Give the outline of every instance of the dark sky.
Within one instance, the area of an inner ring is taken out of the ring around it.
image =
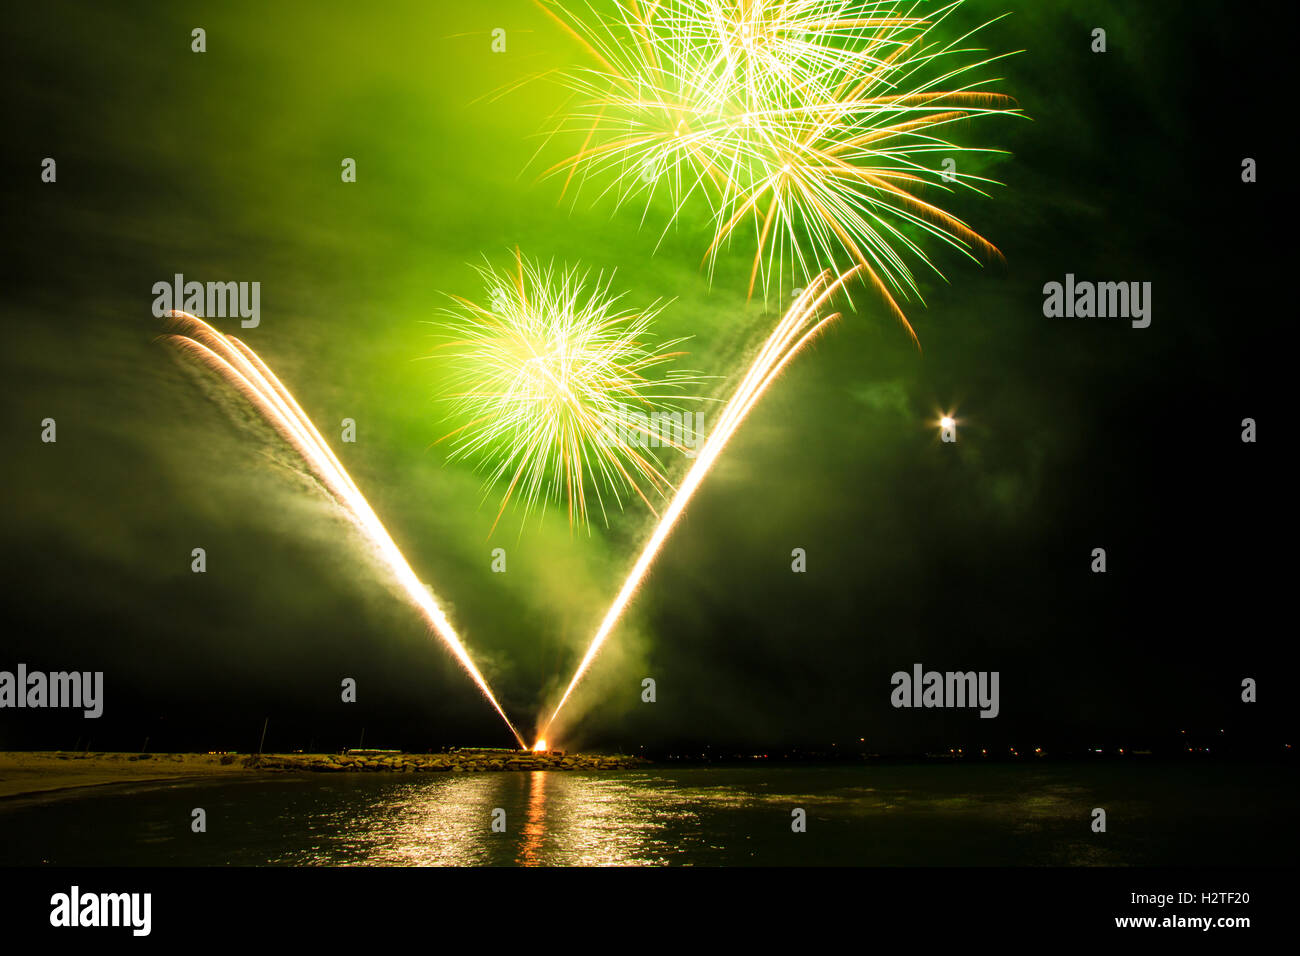
[[[151,284],[174,275],[262,282],[263,326],[246,334],[330,438],[344,416],[358,420],[359,443],[336,448],[418,572],[444,600],[524,734],[573,667],[648,528],[641,511],[574,533],[557,513],[521,530],[519,516],[488,539],[497,493],[430,445],[445,432],[429,351],[443,293],[478,294],[471,264],[512,249],[611,270],[636,301],[671,297],[663,333],[692,336],[690,365],[728,382],[738,356],[776,320],[722,270],[712,289],[698,270],[698,235],[638,230],[636,210],[557,206],[559,186],[528,165],[560,93],[542,83],[500,100],[487,95],[524,75],[575,62],[581,54],[526,3],[481,3],[470,9],[167,5],[124,12],[58,2],[11,14],[6,29],[13,111],[6,128],[5,346],[3,668],[104,670],[107,713],[97,722],[46,712],[0,712],[0,748],[93,746],[249,750],[269,717],[268,748],[379,746],[507,745],[501,724],[371,562],[355,534],[268,434],[154,343]],[[1289,503],[1281,454],[1290,437],[1291,235],[1277,224],[1293,207],[1268,22],[1228,3],[976,2],[962,13],[971,24],[1013,10],[982,37],[995,51],[1024,50],[996,71],[1032,120],[998,120],[960,135],[1010,151],[988,169],[1003,185],[953,203],[1007,258],[983,268],[952,256],[912,312],[924,354],[867,297],[791,367],[751,417],[695,501],[576,703],[564,745],[598,747],[855,747],[893,753],[964,747],[1170,746],[1180,732],[1274,749],[1285,739]],[[889,676],[918,662],[937,670],[999,670],[1002,714],[891,709]],[[1042,316],[1042,285],[1065,277],[1152,283],[1152,326]],[[941,445],[931,419],[952,408],[962,422],[957,445]],[[509,52],[493,57],[485,38],[498,25],[510,32]],[[358,183],[338,183],[341,156],[358,158]],[[1258,678],[1261,703],[1240,703],[1240,680]],[[191,27],[207,28],[209,53],[189,53]],[[209,572],[189,572],[190,548],[207,548]],[[343,676],[359,681],[359,703],[338,701]],[[490,574],[489,551],[508,550],[508,574]],[[1107,548],[1109,572],[1089,573],[1092,548]],[[1260,442],[1240,442],[1242,418],[1258,419]],[[790,573],[791,548],[807,549],[808,573]],[[58,159],[58,183],[40,183],[43,157]],[[1246,156],[1259,160],[1259,183],[1240,182]],[[58,443],[39,441],[44,417],[58,420]],[[1108,30],[1108,53],[1088,50],[1096,26]],[[644,676],[658,681],[657,703],[639,701]]]

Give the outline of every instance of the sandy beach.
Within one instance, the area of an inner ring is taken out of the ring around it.
[[[211,754],[163,754],[52,752],[0,752],[0,798],[91,786],[246,772],[240,756]]]

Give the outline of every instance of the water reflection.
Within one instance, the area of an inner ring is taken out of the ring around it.
[[[828,862],[908,865],[920,857],[959,860],[971,851],[984,859],[1010,861],[1034,843],[1037,862],[1069,862],[1083,846],[1062,838],[1061,825],[1083,812],[1082,793],[1052,786],[983,794],[902,787],[873,788],[805,775],[741,787],[717,772],[671,778],[650,774],[591,775],[536,771],[446,776],[392,781],[365,777],[346,780],[317,795],[305,821],[314,838],[309,847],[277,856],[274,862],[297,864],[594,866],[777,862],[788,864]],[[790,809],[804,807],[810,822],[810,834],[791,839]],[[506,832],[492,832],[493,812],[499,807],[506,812]]]
[[[632,779],[536,771],[525,774],[502,773],[447,776],[392,784],[370,780],[347,781],[325,793],[306,828],[313,836],[310,846],[278,856],[273,862],[295,864],[449,865],[515,864],[525,866],[552,865],[639,865],[667,863],[682,828],[698,822],[697,812],[682,807],[683,795],[675,788],[645,788]],[[506,811],[506,832],[492,832],[492,814],[497,807]]]
[[[1244,816],[1222,810],[1243,805],[1242,782],[1230,769],[1021,768],[894,765],[856,768],[690,768],[609,774],[537,771],[528,773],[299,775],[158,785],[0,804],[0,864],[107,865],[661,865],[875,865],[1284,864],[1295,857],[1295,840],[1282,838],[1267,822],[1292,790],[1293,776],[1249,795],[1254,813]],[[1126,826],[1097,841],[1088,828],[1090,808],[1104,805],[1126,821]],[[224,823],[195,842],[187,826],[194,805]],[[807,833],[791,832],[791,809],[806,811]],[[497,807],[506,813],[505,833],[491,829]]]
[[[545,793],[547,773],[543,771],[534,771],[529,774],[528,814],[523,832],[523,841],[520,852],[515,861],[525,866],[535,866],[540,864],[540,851],[544,830]]]

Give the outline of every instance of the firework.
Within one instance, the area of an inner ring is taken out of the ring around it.
[[[747,233],[755,243],[748,290],[802,284],[823,270],[855,267],[916,341],[898,300],[922,297],[909,258],[938,271],[919,241],[928,235],[968,255],[997,255],[997,250],[963,222],[921,195],[991,182],[943,161],[989,150],[958,145],[945,135],[955,124],[988,115],[1019,114],[1008,98],[985,90],[992,80],[974,78],[978,69],[998,59],[961,46],[968,37],[945,43],[934,38],[934,31],[963,1],[940,4],[927,18],[915,14],[922,3],[886,0],[621,0],[612,16],[581,2],[537,1],[584,46],[598,65],[565,75],[579,102],[559,128],[584,135],[583,148],[551,170],[599,184],[620,203],[634,196],[667,195],[674,220],[694,200],[708,204],[714,235],[704,255],[711,274],[720,250]]]
[[[183,312],[170,312],[174,331],[161,337],[166,343],[195,358],[234,387],[304,460],[310,471],[346,511],[415,606],[503,720],[523,749],[523,740],[503,710],[433,595],[418,578],[361,492],[291,394],[252,349],[233,336],[224,335],[200,319]]]
[[[490,301],[486,306],[455,296],[458,308],[445,312],[448,341],[443,347],[452,367],[445,388],[456,415],[470,420],[442,440],[453,440],[452,459],[475,459],[487,476],[485,487],[506,486],[493,528],[512,499],[522,501],[525,513],[539,503],[554,499],[564,502],[570,523],[587,524],[589,492],[606,520],[605,489],[619,506],[634,493],[651,509],[672,490],[654,449],[695,446],[689,418],[668,403],[699,379],[688,373],[666,368],[680,353],[673,350],[684,340],[653,341],[649,330],[662,305],[637,312],[621,309],[619,296],[610,295],[610,280],[574,270],[537,266],[517,253],[512,273],[499,272],[490,265],[480,270]]]
[[[796,354],[828,324],[838,317],[838,312],[822,316],[820,311],[834,293],[854,276],[852,269],[833,280],[829,271],[818,276],[799,296],[760,349],[711,431],[702,449],[657,524],[595,634],[560,700],[542,730],[541,738],[545,738],[568,699],[587,672],[602,646],[615,627],[690,500],[742,422],[775,379]]]

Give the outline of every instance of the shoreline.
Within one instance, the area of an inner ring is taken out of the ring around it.
[[[602,771],[631,769],[649,764],[643,758],[517,751],[464,749],[434,754],[371,751],[352,754],[215,754],[79,752],[0,752],[0,801],[114,784],[181,781],[215,777],[296,772],[322,773],[371,772],[401,773],[551,771]]]

